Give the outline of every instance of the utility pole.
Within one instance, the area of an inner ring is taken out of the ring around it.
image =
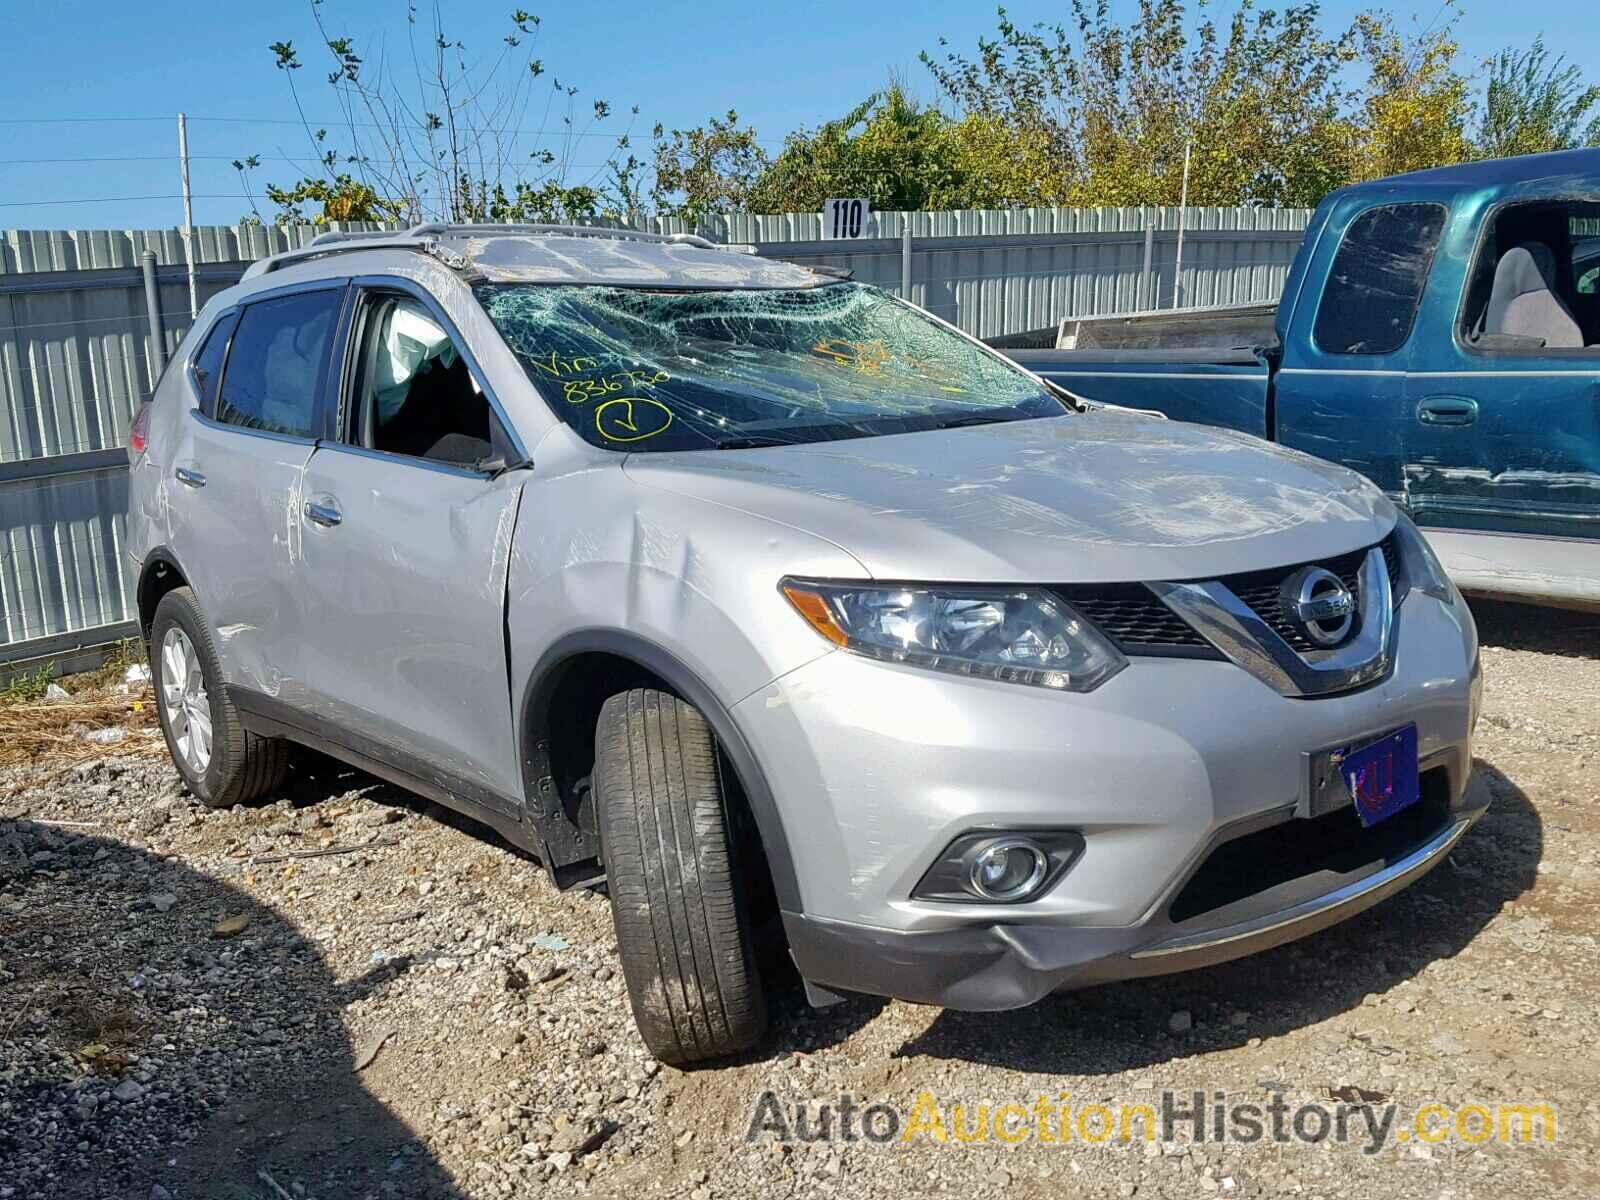
[[[1154,242],[1156,221],[1159,208],[1153,211],[1141,205],[1141,221],[1143,225],[1143,251],[1141,272],[1137,287],[1136,309],[1142,311],[1159,309],[1159,297],[1153,274]]]
[[[150,343],[150,377],[152,386],[166,366],[166,356],[156,266],[156,254],[147,248],[141,255],[141,271],[146,303]]]
[[[1184,238],[1187,215],[1187,198],[1189,184],[1192,140],[1186,143],[1180,202],[1180,221],[1177,238],[1173,303],[1172,307],[1176,310],[1180,305],[1180,295],[1182,283],[1181,275],[1183,262]]]
[[[912,213],[904,210],[902,217],[901,274],[901,282],[900,299],[910,303],[912,273]]]
[[[195,254],[193,243],[192,200],[190,181],[189,158],[185,114],[180,112],[177,117],[184,222],[183,229],[191,321],[198,316]]]

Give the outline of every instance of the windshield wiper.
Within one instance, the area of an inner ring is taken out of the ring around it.
[[[792,440],[756,435],[723,438],[714,442],[714,448],[721,450],[730,450],[779,447],[798,444]]]
[[[941,429],[949,429],[1009,422],[1018,418],[1011,416],[1004,416],[989,414],[971,414],[965,416],[957,417],[939,424],[936,428]]]

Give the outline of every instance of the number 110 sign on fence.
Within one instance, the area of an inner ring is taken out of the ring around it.
[[[854,240],[866,237],[870,212],[869,201],[861,198],[836,198],[826,200],[822,214],[822,236],[824,240]]]

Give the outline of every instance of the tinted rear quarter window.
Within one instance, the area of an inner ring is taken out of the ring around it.
[[[314,436],[318,397],[342,300],[341,290],[322,290],[282,296],[250,304],[243,309],[234,332],[214,416],[219,421],[261,431],[305,437]]]
[[[237,312],[229,312],[219,319],[207,335],[190,368],[195,387],[200,399],[200,409],[207,416],[214,416],[217,389],[229,340],[238,318]]]
[[[1330,354],[1383,355],[1399,349],[1408,339],[1447,213],[1442,205],[1408,204],[1378,207],[1364,211],[1351,222],[1337,251],[1316,317],[1313,335],[1318,349]]]

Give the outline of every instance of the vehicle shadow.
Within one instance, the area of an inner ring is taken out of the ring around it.
[[[395,961],[342,984],[323,961],[319,948],[278,913],[231,884],[102,836],[80,836],[81,830],[24,820],[0,823],[0,1123],[0,1176],[22,1196],[83,1197],[171,1195],[174,1199],[381,1196],[452,1198],[464,1195],[406,1124],[363,1087],[351,1041],[339,1017],[343,1007],[387,985],[410,965]],[[217,927],[229,917],[246,927],[228,937]]]
[[[775,916],[763,921],[751,932],[769,1011],[770,1034],[755,1048],[735,1062],[753,1062],[842,1043],[874,1018],[888,1002],[878,997],[858,997],[821,1009],[811,1007],[789,954],[781,924]],[[411,810],[507,853],[537,864],[538,858],[507,840],[492,827],[319,753],[298,750],[294,767],[281,790],[270,799],[287,800],[297,808],[313,806],[358,791],[372,803]],[[730,1060],[721,1059],[688,1066],[687,1071],[717,1070],[731,1065]]]
[[[407,811],[445,825],[506,853],[516,855],[530,862],[537,862],[535,856],[511,842],[490,825],[317,751],[296,746],[289,774],[278,791],[265,799],[266,804],[286,800],[297,809],[311,807],[356,794],[375,804]]]
[[[1503,906],[1532,887],[1543,844],[1541,819],[1520,787],[1492,765],[1479,759],[1475,768],[1493,794],[1493,806],[1440,867],[1411,887],[1353,919],[1295,943],[1208,969],[1057,994],[1027,1009],[997,1013],[942,1012],[923,1033],[903,1045],[896,1055],[958,1059],[1041,1073],[1098,1075],[1145,1068],[1176,1057],[1237,1047],[1256,1037],[1273,1037],[1359,1007],[1367,993],[1382,994],[1435,961],[1459,953]],[[1194,1029],[1181,1035],[1169,1032],[1169,1017],[1178,1010],[1191,1013]],[[1243,1024],[1234,1024],[1234,1013],[1248,1013]]]
[[[1530,651],[1558,656],[1600,659],[1600,613],[1564,609],[1474,598],[1468,598],[1482,643],[1506,649]]]

